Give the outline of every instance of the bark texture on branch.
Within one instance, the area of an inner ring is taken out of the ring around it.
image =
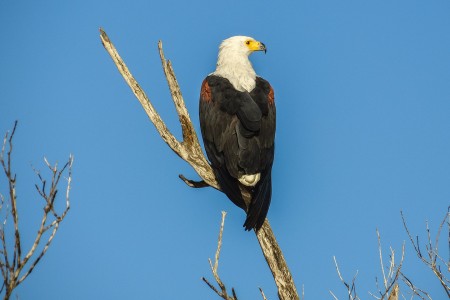
[[[165,60],[161,40],[158,44],[159,52],[163,68],[171,93],[179,118],[182,129],[183,140],[180,142],[172,135],[156,111],[145,93],[130,72],[107,35],[103,29],[100,29],[100,37],[103,45],[112,58],[118,69],[133,92],[163,139],[174,152],[191,165],[203,181],[197,182],[187,179],[180,175],[180,177],[188,186],[195,187],[201,187],[210,186],[220,191],[220,187],[215,177],[211,167],[204,155],[188,113],[170,61]],[[278,289],[278,295],[281,300],[295,300],[299,298],[295,285],[281,250],[276,240],[270,225],[266,219],[262,227],[256,234],[263,253],[271,271]]]
[[[101,35],[100,35],[103,45],[110,55],[125,80],[140,103],[151,121],[154,125],[162,138],[175,153],[191,165],[203,180],[210,186],[219,189],[219,186],[216,180],[210,165],[203,154],[198,138],[189,116],[178,84],[170,61],[167,61],[164,57],[161,40],[158,45],[160,56],[163,68],[179,118],[182,129],[183,141],[178,141],[173,135],[162,120],[145,93],[132,75],[107,35],[102,29],[100,29]]]

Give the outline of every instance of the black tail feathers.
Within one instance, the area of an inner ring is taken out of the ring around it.
[[[244,199],[243,199],[239,181],[233,177],[223,168],[215,168],[214,170],[220,185],[221,189],[233,203],[247,212],[247,217],[243,226],[248,231],[255,229],[257,232],[263,224],[268,212],[271,200],[272,189],[271,184],[271,169],[267,170],[262,174],[260,182],[251,190],[249,189],[250,194],[252,194],[252,199],[249,208],[247,209]]]
[[[248,211],[246,220],[243,226],[244,226],[245,230],[249,231],[254,228],[257,232],[263,224],[268,212],[271,200],[271,195],[272,191],[271,184],[271,176],[270,171],[262,179],[257,185],[254,191],[251,203]]]

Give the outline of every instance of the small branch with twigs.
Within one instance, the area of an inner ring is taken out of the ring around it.
[[[438,279],[441,285],[444,289],[448,297],[450,298],[450,282],[449,278],[450,268],[450,207],[449,207],[442,221],[439,226],[438,231],[434,240],[434,246],[431,236],[431,232],[429,228],[428,222],[426,222],[427,242],[425,245],[426,253],[423,255],[420,245],[418,235],[414,240],[409,230],[402,211],[401,210],[401,215],[404,227],[415,251],[420,260],[433,272]],[[446,261],[439,253],[439,240],[444,226],[448,227],[448,239],[449,259]]]
[[[226,214],[226,212],[222,211],[222,217],[220,229],[219,233],[217,249],[215,255],[215,260],[213,264],[210,258],[209,260],[210,268],[217,283],[220,289],[220,291],[203,276],[202,279],[217,295],[226,300],[238,300],[234,288],[232,288],[232,296],[228,295],[226,288],[220,277],[218,273],[218,266],[220,254],[222,243],[222,239]]]
[[[377,232],[379,254],[383,280],[383,287],[381,288],[378,283],[378,279],[376,277],[376,283],[378,291],[379,296],[369,292],[375,299],[380,300],[398,300],[400,292],[399,291],[398,279],[401,273],[401,270],[404,259],[405,248],[403,243],[402,249],[402,253],[400,263],[396,266],[395,259],[395,251],[390,247],[391,254],[388,268],[385,267],[383,260],[381,241],[380,235],[377,228],[376,232]],[[356,291],[356,279],[358,274],[358,270],[350,283],[345,280],[340,271],[336,258],[333,256],[334,261],[335,265],[339,278],[346,288],[347,290],[347,295],[349,300],[361,300]],[[338,300],[338,298],[331,290],[330,293],[335,300]],[[387,273],[386,275],[385,269],[387,269]]]
[[[178,176],[189,186],[195,188],[212,187],[220,191],[220,187],[216,179],[213,171],[208,161],[204,155],[184,102],[171,62],[165,59],[161,40],[158,44],[158,47],[162,65],[164,72],[179,119],[181,125],[183,140],[179,141],[173,136],[153,106],[148,97],[134,78],[104,30],[100,28],[100,37],[103,45],[134,94],[142,106],[150,120],[155,126],[161,137],[166,143],[177,155],[190,164],[202,179],[201,181],[195,181],[187,179],[182,175]],[[278,243],[267,219],[256,235],[266,261],[271,271],[278,290],[278,295],[281,300],[298,300],[299,298],[293,279]]]
[[[386,299],[386,297],[389,293],[388,300],[394,300],[398,299],[399,295],[399,290],[398,279],[401,273],[401,269],[403,265],[404,259],[405,249],[405,245],[403,242],[400,263],[396,266],[395,259],[395,251],[390,246],[390,259],[388,268],[385,267],[383,260],[382,248],[381,243],[381,238],[378,229],[376,230],[377,236],[380,262],[380,266],[382,271],[383,281],[383,287],[381,288],[378,282],[378,278],[376,278],[376,283],[378,291],[379,296],[370,293],[373,297],[379,300]],[[387,276],[385,270],[386,268],[388,271]]]
[[[339,278],[346,288],[348,293],[348,299],[351,300],[360,300],[360,299],[356,292],[356,285],[355,285],[357,274],[358,276],[358,270],[355,274],[351,282],[352,283],[349,283],[345,280],[341,274],[341,273],[336,259],[334,255],[333,258],[338,276]],[[335,300],[336,300],[340,299],[331,291],[329,291]]]
[[[411,292],[413,296],[410,298],[412,299],[414,295],[419,297],[420,299],[425,300],[432,300],[431,296],[425,291],[421,289],[414,285],[410,279],[405,276],[403,272],[400,272],[400,276],[402,280],[409,289]]]
[[[52,175],[50,184],[42,177],[39,171],[34,170],[40,181],[40,185],[35,185],[38,193],[44,201],[43,215],[35,238],[31,247],[26,254],[22,257],[22,242],[19,227],[19,215],[17,207],[16,184],[16,174],[13,173],[11,164],[12,160],[11,156],[13,148],[13,139],[17,126],[17,120],[10,135],[6,133],[0,155],[0,164],[2,165],[4,173],[8,183],[9,197],[6,201],[7,208],[11,207],[4,212],[5,218],[0,228],[0,269],[3,279],[3,283],[0,293],[5,292],[4,299],[9,299],[14,289],[28,277],[45,254],[52,242],[59,228],[60,223],[64,220],[70,208],[70,194],[72,175],[73,156],[70,156],[68,161],[59,171],[56,164],[52,166],[44,157],[45,163]],[[66,203],[64,210],[60,213],[55,210],[55,202],[58,191],[57,187],[63,175],[67,170],[67,186],[65,195]],[[14,228],[14,248],[8,247],[7,228],[7,222],[9,214],[11,216]],[[0,211],[5,208],[5,197],[0,194]],[[45,233],[48,233],[48,237],[43,240]],[[12,253],[7,252],[12,249]]]
[[[222,210],[222,217],[217,246],[217,251],[216,249],[214,264],[212,262],[209,258],[209,264],[215,280],[219,287],[220,291],[203,276],[202,279],[217,295],[226,300],[238,300],[236,293],[233,287],[231,290],[233,295],[229,296],[227,290],[218,273],[218,266],[221,248],[222,246],[222,241],[226,212]],[[263,300],[267,300],[267,299],[262,289],[263,288],[259,288]]]

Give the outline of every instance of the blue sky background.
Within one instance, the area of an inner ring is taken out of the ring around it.
[[[376,228],[380,230],[386,259],[390,244],[399,253],[406,234],[401,223],[400,210],[404,210],[412,233],[425,237],[425,219],[435,233],[450,203],[450,1],[444,1],[169,1],[20,1],[0,0],[0,133],[11,129],[15,119],[20,120],[15,141],[14,168],[18,175],[18,194],[21,226],[26,245],[30,246],[42,212],[33,185],[37,180],[29,165],[43,169],[43,157],[62,164],[71,153],[75,156],[71,210],[44,259],[16,293],[22,299],[218,299],[200,279],[203,275],[212,280],[207,259],[214,256],[222,209],[228,212],[219,271],[228,288],[235,287],[240,299],[260,299],[258,287],[262,287],[269,299],[276,299],[276,289],[254,234],[243,231],[244,214],[220,193],[212,189],[190,190],[177,176],[181,173],[192,179],[198,178],[194,171],[164,144],[100,43],[98,28],[103,27],[171,130],[179,137],[181,132],[160,65],[156,41],[163,39],[166,56],[172,60],[190,114],[198,130],[198,98],[202,79],[214,69],[218,46],[222,39],[235,35],[248,35],[264,42],[268,48],[267,54],[255,53],[251,58],[257,73],[269,80],[275,90],[277,109],[276,159],[273,171],[273,200],[268,216],[299,289],[304,284],[306,299],[332,299],[328,290],[346,300],[346,292],[335,271],[332,256],[337,256],[343,274],[349,281],[358,269],[357,287],[361,298],[370,298],[366,291],[376,292],[375,277],[381,277],[378,258]],[[417,286],[428,291],[436,299],[444,299],[445,295],[438,282],[420,262],[407,242],[404,271]],[[0,192],[7,193],[6,184],[1,181]],[[444,234],[441,249],[447,252]]]

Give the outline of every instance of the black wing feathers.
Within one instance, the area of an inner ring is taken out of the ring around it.
[[[275,116],[275,107],[273,103],[273,92],[268,82],[261,78],[257,77],[256,86],[250,93],[237,91],[226,78],[210,75],[203,82],[200,100],[200,122],[202,134],[206,151],[222,190],[236,205],[247,211],[247,217],[244,226],[247,231],[253,228],[258,230],[262,225],[267,214],[271,199],[271,172],[274,154]],[[261,180],[253,187],[242,186],[238,180],[243,175],[261,173]],[[252,200],[248,207],[244,202],[241,191],[241,187],[249,190],[252,196]]]
[[[246,133],[245,137],[250,137],[258,133],[260,129],[262,113],[258,106],[251,97],[249,93],[241,92],[239,96],[240,103],[236,113],[239,120],[245,130],[241,130]]]

